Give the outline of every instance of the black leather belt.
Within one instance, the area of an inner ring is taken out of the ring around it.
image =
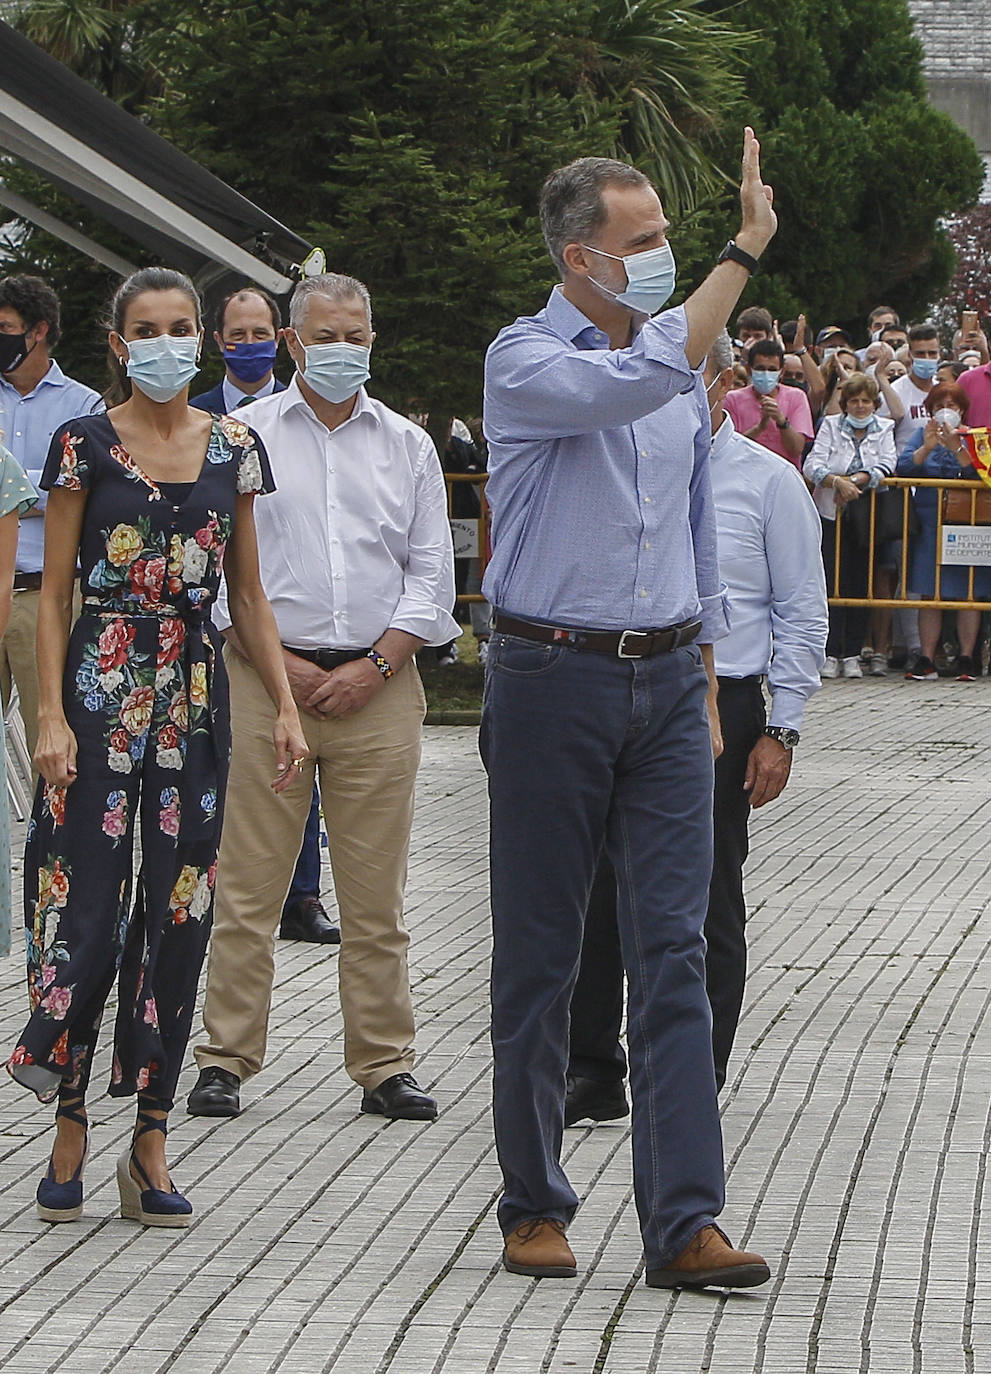
[[[495,631],[548,644],[560,644],[578,650],[613,654],[621,658],[643,658],[670,652],[681,646],[691,643],[700,633],[702,626],[700,621],[688,621],[668,628],[642,631],[629,629],[619,632],[583,630],[540,624],[516,619],[497,611],[493,622]]]
[[[337,650],[333,649],[305,649],[282,645],[286,651],[296,656],[316,664],[327,671],[347,663],[366,657],[368,649]]]
[[[35,573],[17,573],[14,578],[13,585],[13,590],[39,590],[42,584],[42,575],[39,571]]]

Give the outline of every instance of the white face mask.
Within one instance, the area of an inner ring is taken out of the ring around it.
[[[580,245],[591,252],[624,263],[628,284],[626,289],[617,293],[590,276],[592,283],[608,296],[635,311],[651,315],[659,311],[674,291],[676,276],[676,265],[670,245],[666,243],[657,248],[630,255],[619,257],[584,244]]]
[[[949,408],[942,408],[934,413],[933,418],[937,424],[940,424],[952,429],[956,429],[961,424],[962,418],[961,414],[957,410]]]

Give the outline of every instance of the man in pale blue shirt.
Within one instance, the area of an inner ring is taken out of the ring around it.
[[[770,1277],[762,1257],[733,1249],[713,1222],[724,1203],[722,1148],[704,981],[702,928],[711,863],[712,755],[706,709],[712,641],[725,632],[709,477],[710,428],[699,367],[776,227],[769,190],[760,179],[757,141],[748,129],[744,144],[743,226],[701,287],[678,309],[656,315],[675,285],[661,202],[640,172],[610,159],[582,159],[548,177],[540,202],[544,237],[562,279],[543,311],[503,329],[487,354],[485,396],[494,548],[482,590],[495,609],[480,741],[489,776],[493,934],[492,997],[495,1133],[505,1186],[499,1209],[506,1269],[535,1277],[568,1277],[577,1272],[565,1231],[579,1201],[560,1166],[568,1040],[568,1006],[579,960],[583,914],[603,843],[619,875],[622,942],[630,983],[634,1177],[650,1287],[752,1286]]]
[[[64,374],[50,354],[60,338],[60,306],[53,288],[37,276],[19,275],[0,279],[0,436],[39,493],[37,505],[20,521],[11,617],[0,647],[0,687],[5,712],[16,682],[28,746],[32,759],[37,742],[37,712],[38,694],[35,643],[38,605],[44,557],[44,514],[48,497],[38,486],[53,435],[68,421],[104,408],[98,392]]]
[[[820,551],[821,525],[806,485],[790,463],[736,432],[722,402],[732,384],[732,346],[725,332],[715,340],[706,368],[713,427],[711,474],[718,529],[719,567],[728,595],[731,631],[715,645],[719,720],[724,748],[715,765],[713,870],[705,922],[707,991],[713,1017],[712,1046],[717,1087],[722,1087],[742,1007],[747,965],[743,871],[749,848],[749,811],[776,799],[787,783],[807,701],[819,689],[828,625],[826,590]],[[619,1040],[622,1016],[623,971],[616,920],[616,880],[606,859],[600,863],[586,917],[581,969],[571,1004],[571,1041],[565,1122],[617,1119],[628,1114],[623,1085],[627,1061]],[[768,716],[761,686],[765,675],[772,700]]]

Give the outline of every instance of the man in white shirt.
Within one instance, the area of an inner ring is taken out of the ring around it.
[[[368,290],[353,278],[328,274],[302,281],[294,293],[285,340],[299,371],[285,391],[254,403],[249,418],[269,453],[277,489],[256,511],[261,576],[281,633],[287,670],[313,757],[297,760],[301,782],[278,797],[269,789],[271,708],[256,672],[241,655],[235,634],[226,628],[233,732],[233,754],[218,872],[217,903],[204,1016],[208,1040],[194,1051],[201,1073],[189,1099],[191,1113],[230,1117],[240,1111],[239,1086],[262,1067],[274,968],[274,939],[310,805],[318,767],[342,936],[339,977],[347,1072],[364,1089],[361,1110],[396,1118],[433,1120],[437,1104],[412,1079],[414,1026],[402,905],[425,700],[412,657],[423,644],[443,644],[461,632],[450,613],[455,597],[452,547],[441,464],[427,432],[366,394],[372,334]],[[216,611],[226,627],[226,605],[221,597]]]
[[[920,324],[910,327],[908,334],[908,344],[911,357],[911,369],[907,374],[891,383],[891,389],[903,404],[904,415],[895,422],[895,446],[899,455],[917,430],[928,422],[929,414],[925,407],[926,399],[933,388],[941,352],[937,327],[931,324]],[[878,412],[881,416],[890,417],[891,411],[883,400]]]
[[[217,307],[213,337],[225,366],[225,375],[215,387],[190,399],[190,405],[214,414],[229,414],[286,388],[273,374],[278,347],[283,335],[281,311],[276,300],[261,288],[249,283],[226,296]],[[330,921],[320,899],[321,864],[320,845],[320,795],[315,788],[302,846],[284,908],[279,932],[282,937],[322,944],[340,944],[340,930]]]
[[[736,432],[722,405],[733,379],[731,342],[724,331],[711,348],[705,371],[712,416],[711,480],[717,519],[720,576],[727,586],[731,633],[714,644],[722,750],[716,762],[714,800],[714,860],[704,932],[706,940],[706,987],[713,1014],[713,1051],[717,1087],[723,1085],[743,999],[747,963],[743,869],[748,853],[749,810],[774,800],[786,786],[807,700],[819,689],[828,625],[819,518],[800,473],[770,451]],[[601,862],[587,913],[581,967],[571,1006],[571,1044],[565,1122],[612,1120],[629,1114],[624,1089],[626,1057],[619,1043],[622,1008],[622,968],[616,924],[616,884]],[[765,674],[772,701],[768,720],[762,689]]]

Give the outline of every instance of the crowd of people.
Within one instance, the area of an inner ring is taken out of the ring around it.
[[[625,976],[635,1189],[648,1287],[754,1287],[771,1277],[763,1256],[735,1248],[716,1222],[726,1200],[718,1092],[724,1082],[746,982],[744,872],[750,814],[786,789],[807,703],[825,677],[887,668],[883,618],[867,651],[862,607],[827,607],[827,587],[854,601],[896,569],[884,544],[855,534],[850,512],[891,473],[968,473],[960,427],[989,412],[991,367],[980,330],[964,328],[947,365],[932,325],[902,329],[894,310],[872,311],[864,350],[833,325],[811,338],[804,318],[781,326],[753,307],[725,327],[778,224],[752,129],[744,134],[741,229],[682,307],[666,309],[677,275],[661,201],[643,174],[615,159],[583,158],[550,174],[541,193],[541,228],[560,280],[542,310],[503,328],[485,357],[491,556],[484,575],[486,680],[479,745],[489,785],[492,960],[493,1123],[505,1188],[498,1208],[506,1271],[545,1279],[577,1274],[566,1230],[579,1202],[559,1160],[565,1126],[627,1115],[621,1035]],[[425,702],[415,655],[456,640],[454,556],[441,460],[424,426],[371,397],[372,299],[360,280],[330,272],[298,283],[284,324],[276,301],[248,283],[221,301],[211,331],[226,371],[216,388],[193,396],[205,332],[196,288],[179,272],[149,267],[123,281],[109,311],[110,386],[103,397],[64,376],[51,356],[61,326],[55,292],[34,276],[0,280],[0,617],[23,627],[3,643],[39,771],[27,842],[23,892],[30,1015],[6,1066],[13,1079],[56,1107],[55,1140],[36,1201],[43,1220],[68,1223],[82,1215],[89,1136],[87,1101],[102,1013],[117,982],[109,1094],[137,1099],[133,1140],[116,1165],[121,1214],[146,1226],[187,1227],[194,1208],[171,1181],[165,1145],[209,941],[210,958],[191,1114],[236,1118],[243,1085],[264,1068],[276,936],[338,944],[345,1063],[362,1111],[394,1120],[433,1121],[439,1102],[417,1083],[403,894]],[[983,590],[966,570],[935,570],[935,515],[922,492],[911,533],[911,590],[921,598]],[[323,814],[340,917],[338,929],[320,905],[319,819]],[[921,610],[915,677],[928,677],[941,627],[936,606]],[[974,665],[978,620],[959,612],[960,670]],[[273,374],[282,339],[296,371],[286,387]]]
[[[829,324],[812,336],[804,316],[779,325],[763,307],[748,307],[736,319],[734,383],[725,405],[738,431],[800,467],[810,484],[822,521],[823,557],[830,596],[851,601],[985,601],[991,588],[988,568],[942,563],[937,546],[937,507],[942,501],[944,522],[972,523],[970,497],[960,502],[932,487],[891,490],[881,485],[890,476],[978,482],[962,432],[991,425],[991,354],[975,312],[964,311],[948,351],[941,346],[939,329],[929,321],[905,326],[894,308],[880,304],[866,317],[867,344],[855,349],[848,330]],[[908,680],[936,681],[938,656],[944,658],[942,607],[832,605],[824,678],[886,676],[890,666],[905,666]],[[981,611],[963,607],[955,612],[955,640],[947,668],[959,681],[972,682],[982,671],[979,640]],[[868,491],[876,491],[872,538],[869,502],[854,505]],[[837,525],[841,548],[837,581]]]

